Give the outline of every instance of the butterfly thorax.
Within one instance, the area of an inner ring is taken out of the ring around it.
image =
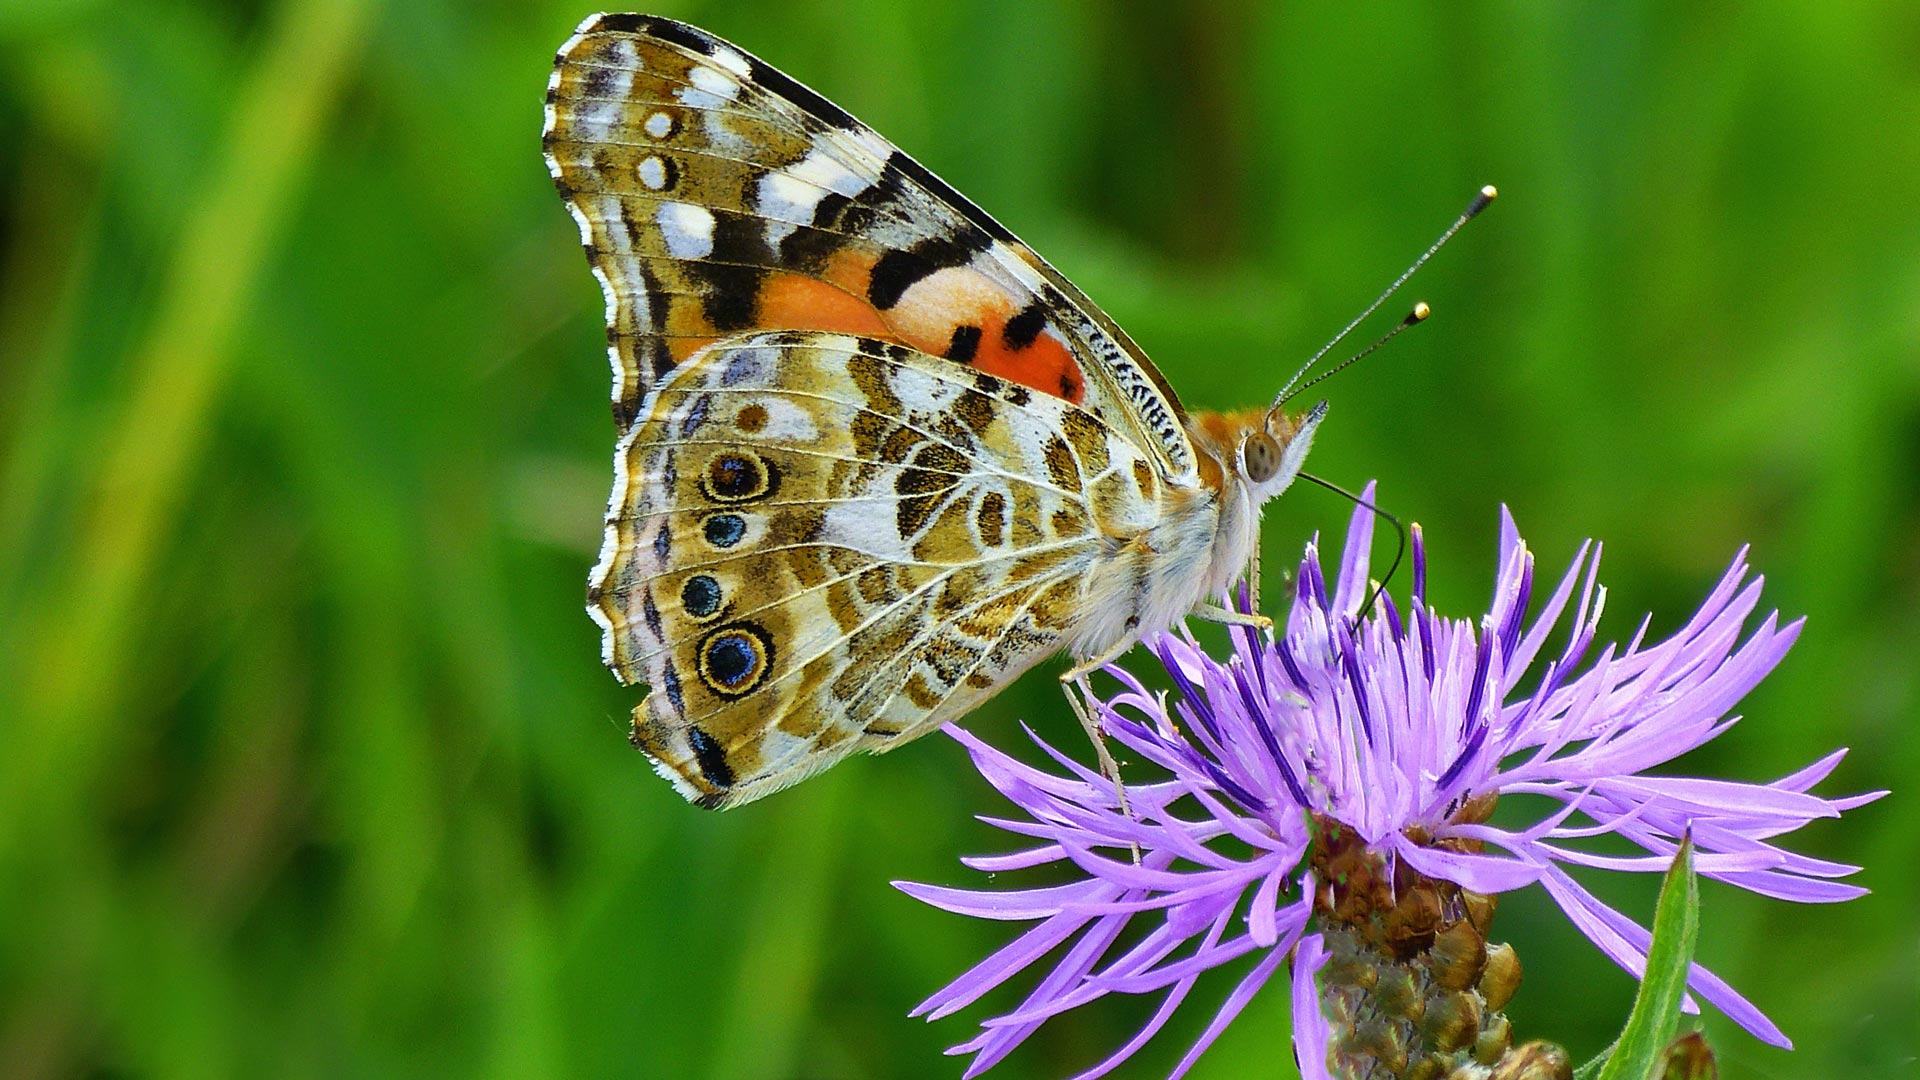
[[[1197,604],[1219,596],[1246,570],[1258,540],[1261,506],[1292,483],[1306,454],[1322,411],[1291,418],[1278,410],[1257,409],[1233,413],[1197,413],[1187,417],[1187,431],[1196,452],[1198,483],[1162,480],[1155,504],[1143,509],[1128,501],[1106,506],[1095,500],[1093,514],[1112,551],[1091,577],[1084,607],[1067,639],[1068,650],[1081,659],[1104,655],[1147,634],[1171,628]]]

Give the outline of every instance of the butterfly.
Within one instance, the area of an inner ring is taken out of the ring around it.
[[[650,688],[633,715],[632,740],[685,797],[707,808],[748,803],[859,752],[888,751],[967,713],[1040,661],[1064,650],[1077,661],[1062,681],[1076,680],[1189,614],[1264,622],[1210,605],[1254,560],[1262,505],[1294,481],[1327,408],[1190,414],[1140,348],[1075,286],[992,218],[841,108],[740,48],[684,23],[640,14],[590,16],[559,51],[546,98],[544,154],[604,292],[618,442],[603,546],[589,581],[589,612],[602,628],[604,661],[622,682]]]

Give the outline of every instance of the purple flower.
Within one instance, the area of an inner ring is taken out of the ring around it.
[[[1649,771],[1721,735],[1738,719],[1727,712],[1782,659],[1801,627],[1770,614],[1746,633],[1761,591],[1741,552],[1686,626],[1664,642],[1645,643],[1645,622],[1627,645],[1593,648],[1606,590],[1596,585],[1598,546],[1586,545],[1530,623],[1534,562],[1505,511],[1492,610],[1477,623],[1438,616],[1425,605],[1425,547],[1414,527],[1411,609],[1403,615],[1386,595],[1362,618],[1373,515],[1357,510],[1331,591],[1313,545],[1306,550],[1283,634],[1235,630],[1233,655],[1221,663],[1184,636],[1162,635],[1150,643],[1177,688],[1172,704],[1118,667],[1107,669],[1125,688],[1111,699],[1090,701],[1111,737],[1166,778],[1126,783],[1132,814],[1123,812],[1110,782],[1032,736],[1063,772],[1034,768],[951,726],[984,777],[1022,812],[988,822],[1034,842],[1018,853],[965,860],[989,874],[1052,865],[1071,880],[1033,889],[971,890],[899,882],[906,893],[954,913],[1035,924],[915,1009],[930,1019],[952,1014],[1029,967],[1044,972],[1025,1000],[950,1053],[972,1054],[968,1078],[993,1066],[1049,1018],[1110,993],[1163,995],[1146,1027],[1083,1077],[1101,1076],[1127,1059],[1159,1030],[1207,970],[1251,954],[1258,956],[1173,1074],[1182,1075],[1282,964],[1291,960],[1296,1056],[1306,1077],[1326,1077],[1329,1028],[1312,976],[1325,960],[1332,885],[1312,849],[1333,828],[1388,870],[1384,881],[1426,880],[1484,895],[1540,884],[1587,938],[1630,973],[1643,972],[1650,933],[1576,883],[1568,867],[1662,873],[1690,830],[1699,874],[1765,895],[1800,902],[1840,902],[1866,891],[1834,880],[1859,868],[1796,855],[1771,842],[1816,818],[1835,817],[1885,792],[1829,800],[1808,792],[1842,760],[1843,749],[1771,784],[1648,775]],[[1756,1007],[1697,964],[1689,988],[1767,1043],[1791,1045]],[[1495,795],[1538,795],[1539,820],[1497,826],[1486,821]],[[1598,855],[1591,842],[1607,835],[1631,842],[1643,854]],[[1571,629],[1557,654],[1542,650],[1571,602]]]

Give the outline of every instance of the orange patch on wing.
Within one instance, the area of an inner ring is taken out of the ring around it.
[[[971,365],[992,375],[1077,404],[1085,397],[1084,376],[1064,342],[1045,332],[1023,348],[1014,351],[1006,345],[1003,335],[1005,318],[986,328],[982,341]]]
[[[669,338],[666,348],[676,364],[684,364],[696,351],[720,339],[716,337],[696,337],[687,336]]]
[[[799,274],[785,273],[770,277],[763,288],[758,313],[759,320],[767,329],[822,330],[869,336],[891,336],[892,332],[877,310],[868,303],[829,282]]]
[[[1015,313],[1015,302],[993,280],[967,267],[947,267],[913,283],[895,306],[883,313],[866,299],[875,258],[868,254],[845,250],[833,254],[818,276],[792,272],[773,272],[762,281],[756,309],[757,328],[831,331],[898,341],[933,356],[946,357],[955,345],[955,330],[975,326],[979,331],[971,357],[959,360],[991,375],[1077,404],[1085,400],[1085,376],[1063,339],[1044,330],[1017,350],[1006,343],[1006,326]],[[679,363],[718,337],[696,335],[712,329],[695,305],[675,305],[670,321],[677,324],[668,348]]]

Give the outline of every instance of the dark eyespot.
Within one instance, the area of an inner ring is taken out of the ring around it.
[[[712,576],[701,574],[688,579],[682,587],[682,600],[684,609],[695,618],[704,618],[712,615],[719,610],[722,600],[722,591],[718,582]]]
[[[759,486],[760,470],[756,461],[743,455],[725,454],[715,458],[709,466],[709,479],[715,494],[725,498],[742,498],[751,494]]]
[[[744,634],[725,634],[709,643],[706,655],[708,672],[729,689],[736,689],[750,678],[759,664],[759,658],[751,639]]]
[[[728,513],[712,515],[706,519],[703,526],[704,536],[708,543],[717,548],[730,548],[742,539],[746,530],[745,520],[739,515]]]
[[[740,697],[751,691],[765,676],[773,663],[772,639],[758,626],[749,622],[741,622],[715,630],[700,642],[698,656],[700,673],[708,688],[724,697]]]
[[[1280,448],[1276,440],[1262,432],[1256,432],[1248,436],[1243,444],[1242,453],[1245,472],[1248,479],[1255,483],[1263,483],[1273,477],[1280,469],[1282,457]]]
[[[710,461],[702,477],[702,485],[710,498],[722,502],[743,502],[770,495],[777,485],[777,474],[770,464],[751,449],[725,451],[714,456]]]

